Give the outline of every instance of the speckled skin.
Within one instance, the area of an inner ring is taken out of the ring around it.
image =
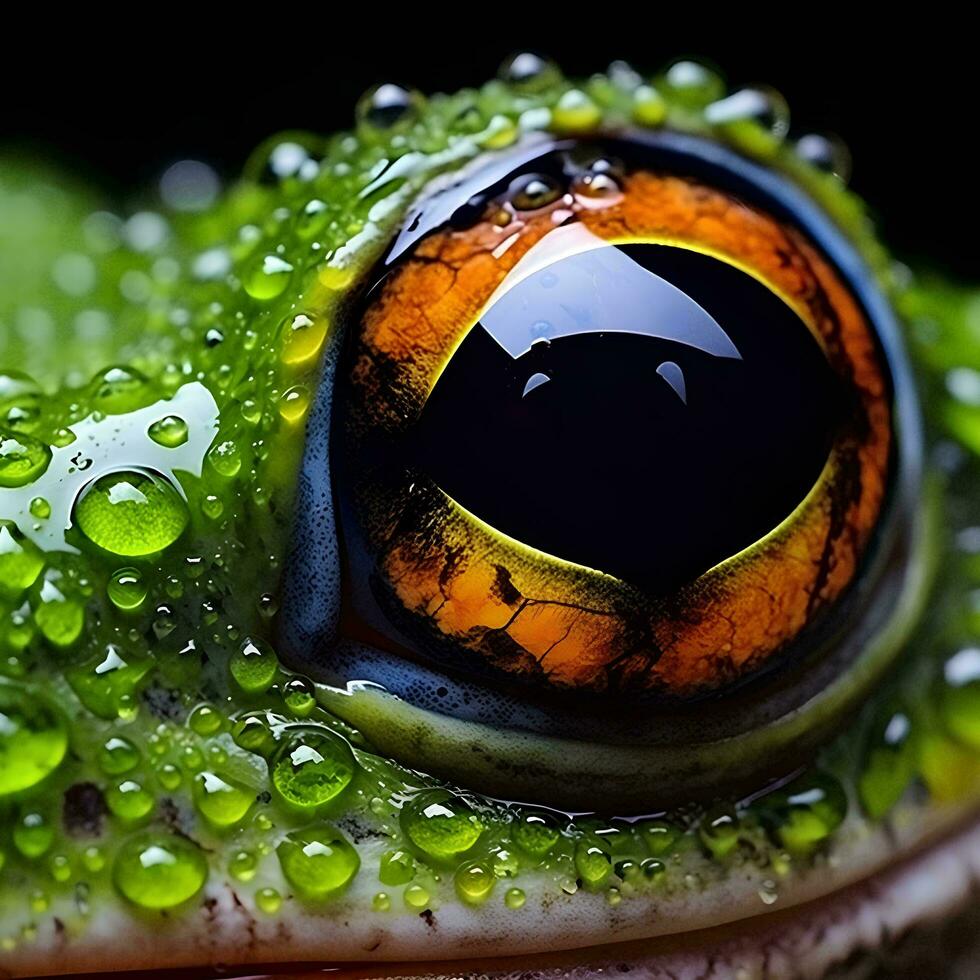
[[[118,217],[66,179],[11,160],[0,167],[0,922],[0,967],[12,976],[227,964],[352,963],[527,956],[620,942],[639,976],[686,975],[715,950],[727,950],[716,976],[818,976],[835,965],[797,904],[820,899],[828,918],[910,924],[953,909],[970,882],[925,891],[953,846],[963,868],[977,868],[975,830],[947,836],[970,819],[980,781],[980,673],[975,662],[980,408],[975,293],[915,275],[890,260],[828,155],[815,167],[787,139],[782,105],[771,101],[758,120],[738,115],[715,74],[686,62],[648,80],[619,64],[585,82],[566,81],[552,64],[517,59],[482,89],[430,98],[382,87],[359,106],[355,132],[330,138],[288,133],[259,149],[241,180],[216,197],[183,194]],[[874,588],[863,594],[861,614],[805,697],[737,702],[738,737],[723,726],[724,709],[670,739],[652,736],[628,747],[594,729],[553,731],[556,716],[516,698],[487,702],[462,680],[446,695],[460,706],[435,711],[441,678],[394,665],[384,652],[340,635],[342,571],[330,476],[330,396],[355,296],[420,197],[551,137],[584,139],[629,129],[694,139],[779,178],[841,238],[850,288],[891,323],[902,459],[914,459],[922,402],[926,479],[905,478]],[[931,856],[907,867],[917,901],[887,909],[898,879],[832,894],[929,845]],[[694,951],[662,937],[744,921],[776,907],[787,917],[708,934]],[[540,972],[606,970],[620,955],[604,952],[540,963]],[[768,786],[779,750],[793,745],[806,763],[788,786]],[[798,955],[762,959],[758,950],[799,935]],[[843,957],[869,944],[857,927],[834,939]],[[387,693],[354,682],[391,677]],[[547,803],[603,814],[567,816]]]

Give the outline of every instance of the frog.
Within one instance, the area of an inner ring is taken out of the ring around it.
[[[731,92],[713,67],[682,59],[647,77],[621,61],[586,79],[567,78],[552,60],[524,52],[482,87],[434,96],[386,83],[365,94],[347,133],[281,133],[260,146],[228,188],[203,163],[180,161],[144,199],[122,213],[69,175],[17,158],[0,164],[0,971],[11,977],[188,970],[197,975],[503,976],[842,977],[942,971],[971,961],[970,901],[980,870],[980,511],[980,367],[977,290],[898,263],[879,240],[865,205],[848,187],[848,151],[835,137],[791,134],[786,102],[763,86]]]

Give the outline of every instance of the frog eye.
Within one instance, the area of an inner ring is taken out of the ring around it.
[[[846,672],[837,641],[867,610],[900,538],[906,482],[914,481],[914,426],[901,421],[895,393],[907,383],[883,305],[854,274],[844,239],[817,210],[782,198],[769,173],[676,144],[664,133],[658,146],[621,139],[590,145],[554,144],[473,177],[420,203],[351,313],[331,392],[330,465],[342,540],[345,593],[341,632],[401,665],[364,675],[431,709],[456,681],[467,689],[462,702],[519,704],[520,718],[544,709],[552,734],[610,733],[609,711],[622,715],[611,727],[649,732],[651,703],[663,719],[710,695],[713,716],[746,719],[749,701],[771,718]],[[323,480],[324,460],[307,450],[307,478]],[[349,661],[338,675],[362,676]]]

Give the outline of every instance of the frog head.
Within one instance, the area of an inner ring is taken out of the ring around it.
[[[363,97],[351,133],[275,137],[256,151],[240,180],[220,193],[209,170],[187,162],[167,172],[163,204],[119,216],[69,181],[12,162],[0,170],[0,338],[0,964],[11,976],[181,969],[289,972],[331,966],[384,977],[408,961],[436,975],[590,975],[619,967],[676,974],[814,976],[881,950],[880,935],[919,929],[965,905],[980,858],[974,815],[980,783],[980,652],[976,645],[978,378],[969,325],[975,294],[914,275],[887,254],[847,181],[841,148],[821,136],[789,141],[785,104],[769,89],[728,91],[709,68],[682,61],[647,79],[620,64],[586,81],[567,80],[551,62],[520,54],[481,89],[431,96],[384,84]]]

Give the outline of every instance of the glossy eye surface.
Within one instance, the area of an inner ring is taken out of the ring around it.
[[[721,689],[827,634],[829,614],[857,577],[883,512],[893,452],[890,373],[867,316],[834,267],[799,227],[729,189],[658,160],[656,154],[622,142],[615,156],[599,146],[566,147],[543,152],[485,188],[475,178],[448,224],[402,236],[358,313],[337,393],[340,409],[334,436],[354,620],[447,667],[554,691],[688,698]]]

